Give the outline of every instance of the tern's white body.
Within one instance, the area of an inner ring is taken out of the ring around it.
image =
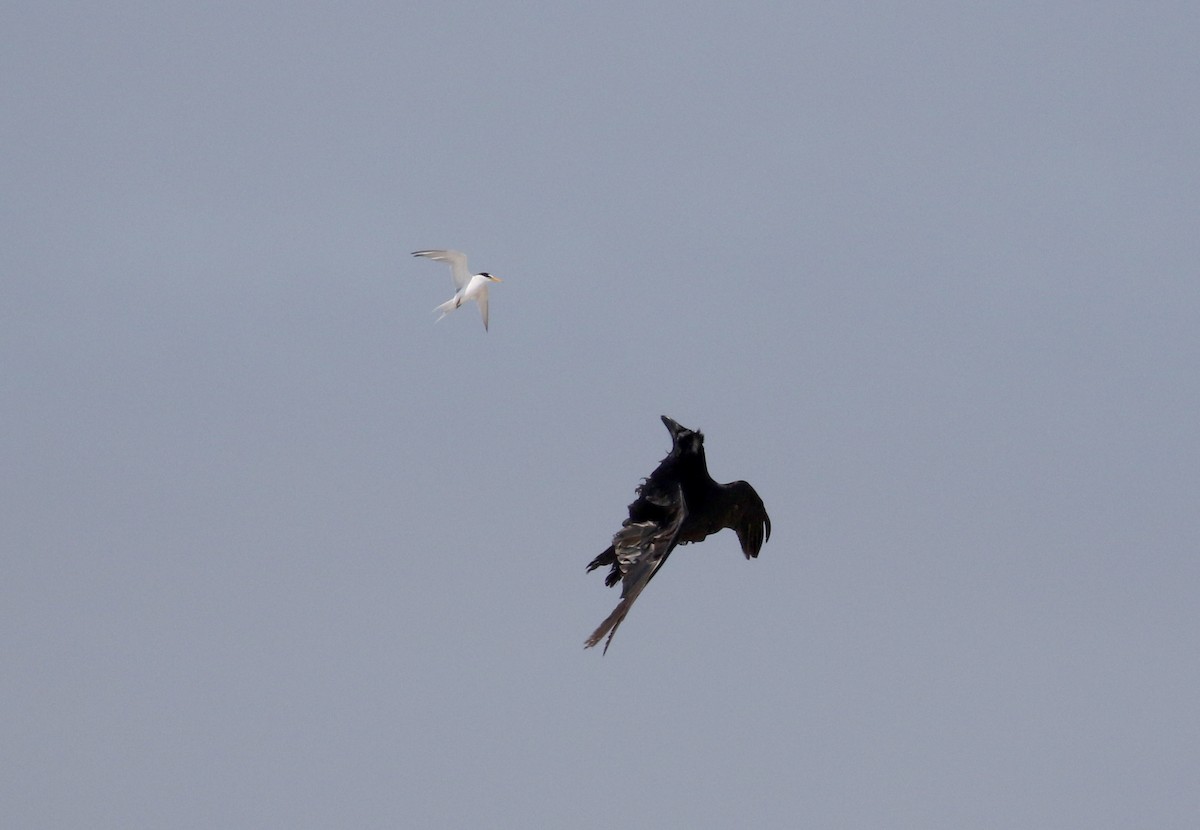
[[[468,301],[475,301],[480,310],[485,331],[488,329],[488,287],[490,282],[500,282],[500,279],[484,272],[468,276],[467,261],[466,255],[460,252],[451,250],[424,250],[413,252],[413,255],[449,263],[451,267],[452,277],[456,292],[452,298],[433,309],[442,313],[439,320]]]

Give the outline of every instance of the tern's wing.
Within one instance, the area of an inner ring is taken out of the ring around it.
[[[485,331],[488,331],[489,305],[489,301],[488,288],[486,280],[479,288],[475,298],[480,310]]]
[[[451,267],[454,286],[456,291],[461,291],[466,285],[469,279],[468,275],[467,256],[460,251],[435,249],[412,252],[413,256],[423,257],[438,261],[449,263]]]
[[[629,611],[633,603],[675,546],[679,530],[688,513],[681,489],[677,487],[675,492],[666,499],[667,503],[662,505],[670,511],[669,518],[662,521],[626,521],[613,539],[614,556],[622,574],[622,598],[616,608],[585,642],[585,648],[595,646],[606,634],[605,654],[615,632]]]

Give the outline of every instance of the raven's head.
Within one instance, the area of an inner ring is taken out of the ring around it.
[[[673,442],[672,453],[678,456],[690,454],[696,454],[703,455],[704,436],[701,432],[688,429],[672,419],[665,415],[660,417],[671,434]]]

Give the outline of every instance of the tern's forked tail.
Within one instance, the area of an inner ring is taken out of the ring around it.
[[[445,317],[445,316],[459,307],[461,303],[461,296],[456,294],[456,296],[436,307],[433,312],[441,312],[438,321]]]

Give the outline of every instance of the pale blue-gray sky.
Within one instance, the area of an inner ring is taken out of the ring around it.
[[[1200,97],[1200,14],[1194,4],[627,4],[360,3],[12,4],[0,12],[0,192],[2,495],[0,499],[0,811],[14,828],[576,827],[1194,828],[1200,819],[1200,559]],[[713,475],[751,480],[770,508],[775,533],[757,561],[746,563],[731,532],[679,551],[642,597],[604,658],[581,643],[618,600],[584,564],[608,543],[637,484],[670,446],[660,413],[706,432]],[[432,324],[450,278],[407,252],[453,246],[505,281],[492,289],[490,334],[472,309]]]

